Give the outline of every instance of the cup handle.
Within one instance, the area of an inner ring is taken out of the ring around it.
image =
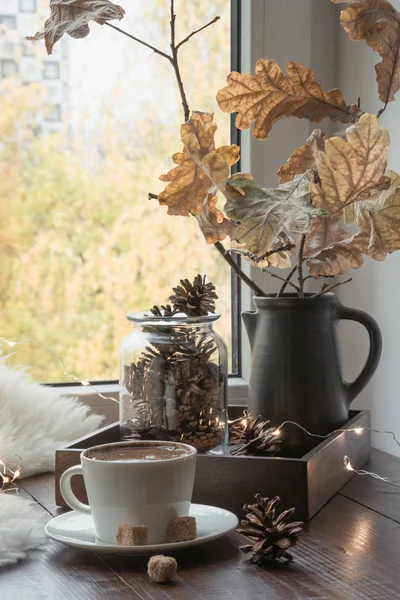
[[[71,484],[71,480],[72,476],[77,475],[83,476],[82,465],[77,465],[70,468],[63,473],[60,479],[60,488],[61,494],[63,498],[69,507],[76,511],[87,514],[91,514],[89,505],[82,503],[75,495],[72,490]]]

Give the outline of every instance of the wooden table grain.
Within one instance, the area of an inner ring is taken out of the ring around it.
[[[356,476],[306,525],[304,534],[293,552],[295,559],[289,566],[279,564],[264,568],[254,566],[238,548],[246,540],[235,533],[187,552],[175,554],[180,569],[173,584],[162,586],[151,583],[146,574],[146,559],[108,555],[100,555],[71,548],[50,540],[43,549],[30,552],[26,560],[0,570],[0,600],[295,600],[400,600],[400,489],[367,477]],[[61,513],[54,503],[54,476],[49,474],[20,481],[21,493],[34,499],[48,519]],[[375,450],[370,463],[366,468],[400,482],[400,460]]]

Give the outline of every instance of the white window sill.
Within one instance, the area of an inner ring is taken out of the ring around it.
[[[119,386],[116,382],[115,384],[99,384],[93,387],[85,386],[72,386],[66,385],[61,387],[57,387],[57,391],[61,394],[79,398],[82,402],[96,412],[104,415],[106,420],[104,424],[112,423],[118,420],[118,406]],[[229,378],[228,389],[228,403],[232,406],[247,406],[248,384],[246,380],[238,377]]]

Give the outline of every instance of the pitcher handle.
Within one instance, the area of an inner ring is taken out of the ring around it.
[[[341,320],[351,320],[362,324],[368,331],[370,343],[369,354],[364,366],[360,374],[352,383],[346,384],[347,394],[349,405],[362,390],[367,385],[375,371],[379,363],[382,351],[382,337],[380,329],[376,321],[370,315],[363,311],[338,305],[338,318]]]

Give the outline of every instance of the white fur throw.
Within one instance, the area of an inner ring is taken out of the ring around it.
[[[46,513],[31,501],[29,499],[18,496],[14,491],[0,492],[0,567],[14,563],[26,556],[26,551],[40,546],[45,542],[46,536],[44,531],[45,517]]]
[[[61,448],[69,442],[90,433],[98,428],[103,418],[94,414],[90,414],[90,410],[75,398],[63,396],[54,388],[47,387],[31,382],[26,373],[22,370],[13,369],[7,366],[4,359],[0,359],[0,457],[7,454],[18,454],[22,460],[22,478],[44,472],[54,471],[55,452],[56,448]]]

